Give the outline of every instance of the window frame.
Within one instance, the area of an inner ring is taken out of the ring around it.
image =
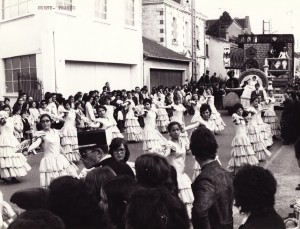
[[[95,19],[103,21],[107,21],[108,19],[108,1],[106,0],[94,0],[94,15]],[[98,4],[98,10],[97,7],[97,2]],[[103,18],[102,15],[105,15]]]
[[[7,6],[5,6],[5,2],[7,2],[7,0],[1,0],[1,21],[4,21],[13,19],[25,16],[30,14],[29,10],[30,8],[30,3],[33,1],[31,0],[16,0],[17,2],[17,3]],[[11,16],[11,11],[10,11],[12,7],[16,7],[17,11],[16,15]],[[26,3],[26,8],[25,12],[20,12],[21,10],[21,6],[25,5]],[[8,14],[9,11],[9,16],[7,16]]]
[[[136,1],[134,0],[125,0],[125,22],[124,20],[125,26],[135,27],[136,25]]]

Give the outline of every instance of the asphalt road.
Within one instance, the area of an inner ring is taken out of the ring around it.
[[[261,164],[261,166],[265,166],[273,172],[278,180],[279,186],[277,196],[277,204],[276,206],[282,216],[286,216],[289,211],[290,213],[289,204],[296,200],[297,193],[300,197],[300,191],[294,191],[294,189],[299,182],[300,184],[300,179],[297,175],[298,171],[298,167],[295,161],[292,146],[282,146],[280,141],[276,140],[270,150],[272,154],[271,158],[265,163]],[[5,185],[0,182],[0,190],[3,192],[5,200],[9,201],[11,196],[15,191],[27,188],[39,186],[39,163],[44,153],[40,153],[29,157],[28,161],[32,168],[27,176],[20,178],[21,182],[20,184],[13,184]],[[218,152],[220,160],[223,166],[226,167],[230,158],[231,146],[231,142],[234,136],[234,126],[231,120],[231,116],[227,115],[227,111],[219,111],[222,115],[223,119],[227,126],[223,131],[216,136],[219,147]],[[142,143],[131,143],[129,146],[131,154],[129,161],[134,161],[138,156],[142,154]],[[192,178],[194,160],[192,155],[188,154],[186,160],[186,173]],[[186,124],[190,123],[191,115],[186,117]],[[83,166],[79,163],[79,172]],[[281,198],[283,197],[288,198],[288,200]],[[163,135],[168,138],[167,134]]]

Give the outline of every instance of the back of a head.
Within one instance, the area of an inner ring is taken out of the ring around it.
[[[107,201],[108,207],[108,211],[110,218],[114,225],[116,225],[120,227],[121,228],[125,228],[125,214],[127,206],[127,204],[129,201],[133,193],[137,189],[137,185],[134,179],[131,177],[125,175],[121,175],[108,180],[103,186],[103,190],[105,194]]]
[[[40,210],[35,210],[27,211],[18,216],[9,226],[8,229],[65,229],[65,226],[63,221],[57,216],[50,212],[50,211],[46,210],[38,209]]]
[[[92,228],[96,225],[100,224],[105,223],[98,207],[97,201],[91,190],[82,180],[79,180],[70,176],[64,176],[53,180],[50,184],[49,189],[50,191],[48,199],[48,203],[49,209],[63,220],[67,228],[77,229],[82,228]]]
[[[174,186],[171,175],[171,167],[166,158],[161,156],[157,154],[144,154],[140,156],[136,160],[135,164],[136,174],[137,183],[142,186],[145,187],[152,188],[163,187],[161,186],[167,187],[171,192]]]
[[[84,181],[89,187],[93,192],[93,193],[97,199],[98,203],[100,200],[100,195],[101,189],[104,183],[111,178],[116,176],[116,174],[110,167],[106,166],[102,167],[96,168],[88,172],[88,173],[85,178]]]
[[[215,137],[211,131],[205,127],[200,126],[202,127],[197,128],[192,134],[190,144],[190,148],[192,152],[193,155],[203,161],[210,159],[215,159],[217,153],[218,145],[216,141]]]
[[[244,213],[259,214],[264,214],[269,212],[274,209],[276,189],[277,187],[277,183],[274,177],[270,171],[261,167],[257,166],[246,165],[241,167],[235,176],[233,184],[234,188],[234,197],[235,195],[236,206],[240,207],[240,211]]]
[[[154,229],[186,229],[190,228],[189,220],[186,208],[182,201],[178,198],[171,194],[168,190],[164,188],[158,189],[143,189],[136,192],[132,197],[127,209],[126,216],[126,227],[133,229]]]

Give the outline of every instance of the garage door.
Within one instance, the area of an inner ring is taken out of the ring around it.
[[[183,71],[175,70],[170,70],[154,69],[150,69],[150,84],[151,88],[154,87],[160,86],[161,85],[169,87],[176,86],[181,86],[183,82]]]
[[[88,92],[91,90],[97,90],[102,91],[102,87],[104,86],[105,82],[110,82],[111,89],[114,90],[126,89],[127,90],[132,89],[130,88],[131,78],[131,65],[122,65],[106,63],[96,63],[80,62],[66,61],[65,70],[65,76],[60,83],[59,90],[65,96],[69,95],[73,95],[79,91],[84,92]]]

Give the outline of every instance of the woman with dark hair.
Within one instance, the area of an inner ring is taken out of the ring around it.
[[[252,97],[251,99],[250,97],[250,102],[251,106],[245,110],[250,113],[251,113],[251,116],[248,124],[247,131],[248,136],[252,145],[254,151],[258,160],[261,161],[266,160],[266,158],[270,156],[271,152],[267,150],[266,145],[263,139],[261,128],[261,121],[262,123],[260,110],[258,105],[259,101],[257,97]]]
[[[187,212],[185,207],[181,200],[174,196],[169,191],[164,188],[157,189],[143,189],[135,192],[132,197],[127,208],[126,217],[126,228],[135,229],[154,229],[186,229],[190,228],[190,224]]]
[[[20,107],[21,110],[23,106],[23,105],[25,101],[24,101],[23,97],[19,96],[21,97],[18,97],[17,101],[15,103],[12,108],[13,111],[15,108],[16,107]]]
[[[282,219],[274,209],[276,189],[277,189],[277,183],[274,177],[270,171],[261,167],[248,165],[245,165],[238,171],[234,179],[233,184],[234,189],[235,205],[240,208],[240,212],[246,214],[243,225],[242,224],[239,229],[265,228],[263,229],[284,229],[286,228]]]
[[[154,153],[155,154],[144,154],[140,156],[136,159],[135,165],[136,173],[136,178],[138,185],[147,188],[153,188],[164,187],[168,189],[171,193],[178,197],[178,192],[177,181],[172,173],[171,165],[170,165],[165,157],[159,155]],[[175,173],[176,175],[176,170]]]
[[[97,199],[97,203],[100,203],[101,199],[101,190],[103,186],[104,183],[111,178],[115,177],[117,175],[116,174],[110,167],[106,166],[102,167],[100,167],[93,169],[87,173],[87,174],[84,179],[84,181],[90,188]]]
[[[78,163],[80,160],[80,155],[78,149],[78,144],[77,131],[75,123],[76,115],[75,111],[71,107],[71,105],[69,101],[64,101],[64,107],[65,111],[64,120],[64,124],[60,132],[61,132],[62,137],[61,138],[61,144],[63,152],[63,153],[67,158],[70,162]]]
[[[52,120],[49,114],[43,114],[40,118],[40,122],[42,126],[43,130],[42,131],[38,131],[34,137],[34,141],[28,149],[28,153],[38,147],[42,144],[44,151],[44,156],[41,160],[39,169],[40,173],[40,185],[43,187],[48,187],[51,181],[56,178],[62,176],[69,175],[77,177],[77,171],[76,173],[77,168],[74,164],[70,163],[67,159],[62,153],[63,151],[60,144],[60,131],[51,128],[51,124]]]
[[[143,102],[144,106],[144,122],[145,124],[143,132],[143,138],[144,140],[143,145],[143,149],[146,153],[146,151],[153,153],[161,153],[165,150],[166,142],[165,138],[164,138],[156,128],[156,121],[157,115],[155,111],[151,106],[153,102],[149,99],[145,99]]]
[[[68,176],[64,176],[55,179],[51,183],[49,187],[49,191],[48,202],[49,210],[59,217],[63,220],[67,229],[89,229],[106,228],[106,220],[103,214],[100,209],[96,199],[89,187],[85,183],[84,181]]]
[[[125,229],[126,216],[125,217],[128,204],[134,192],[137,188],[137,184],[133,178],[125,175],[114,177],[105,182],[103,186],[102,193],[103,199],[101,200],[104,207],[107,211],[107,214],[109,217],[113,228],[118,229]]]
[[[247,124],[249,120],[249,114],[245,117],[243,117],[244,109],[242,105],[243,104],[238,103],[234,105],[233,110],[234,114],[232,116],[232,120],[235,125],[236,134],[231,144],[233,148],[231,152],[231,158],[229,162],[228,163],[229,169],[235,171],[236,168],[238,168],[244,164],[257,165],[258,165],[259,162],[255,155],[255,153],[252,147],[250,140],[247,135]]]

